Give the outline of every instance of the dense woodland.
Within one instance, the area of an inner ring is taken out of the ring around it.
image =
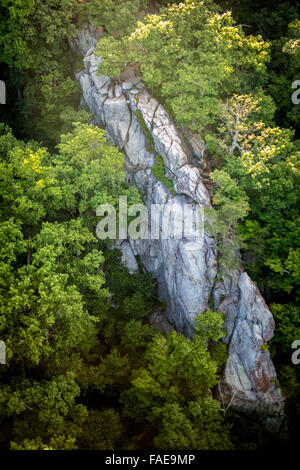
[[[256,449],[295,445],[300,413],[300,369],[291,362],[291,343],[300,336],[299,283],[300,252],[299,247],[299,136],[300,106],[292,103],[292,82],[300,78],[300,30],[299,7],[296,2],[238,0],[214,2],[210,0],[180,2],[136,0],[64,0],[0,0],[0,49],[1,77],[7,85],[7,105],[0,105],[0,337],[7,347],[7,365],[0,365],[0,449]],[[93,126],[87,109],[79,107],[81,91],[73,75],[83,68],[82,59],[72,53],[68,41],[88,22],[104,27],[96,51],[103,59],[100,71],[116,79],[126,63],[137,63],[146,88],[164,105],[178,126],[200,134],[207,145],[206,162],[213,185],[213,232],[219,243],[219,271],[233,267],[235,250],[240,248],[245,268],[260,288],[275,318],[276,330],[270,349],[286,404],[288,428],[285,438],[268,434],[257,418],[233,415],[215,399],[214,391],[226,357],[222,314],[211,310],[198,316],[193,341],[177,333],[161,334],[148,320],[153,308],[166,308],[158,299],[156,282],[140,268],[140,273],[130,275],[120,261],[120,253],[95,237],[96,207],[102,203],[117,203],[119,195],[127,195],[129,203],[143,201],[139,191],[126,183],[123,155],[107,141],[103,130]]]

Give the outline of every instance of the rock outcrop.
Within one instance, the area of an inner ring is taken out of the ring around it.
[[[88,50],[95,47],[99,38],[103,33],[103,27],[89,24],[84,28],[79,31],[77,37],[73,38],[70,42],[70,46],[73,51],[83,58]]]
[[[217,279],[218,264],[214,239],[206,232],[203,237],[174,239],[126,240],[120,245],[124,262],[128,261],[131,272],[137,268],[133,258],[138,255],[147,272],[151,272],[158,283],[160,297],[166,300],[168,320],[180,331],[189,336],[193,335],[193,320],[198,313],[204,313],[213,300],[215,308],[226,313],[227,342],[229,356],[219,388],[219,394],[223,401],[240,410],[259,413],[271,422],[273,430],[278,430],[283,416],[283,399],[276,383],[276,373],[266,345],[274,333],[274,320],[258,289],[241,267]],[[144,196],[145,203],[149,209],[152,204],[164,204],[164,211],[171,207],[175,213],[188,203],[194,212],[197,206],[210,207],[210,196],[203,182],[199,168],[193,165],[194,157],[201,158],[204,148],[197,136],[193,136],[191,143],[185,142],[161,104],[146,91],[141,80],[115,84],[106,75],[97,76],[97,69],[101,59],[95,56],[91,47],[84,58],[85,70],[79,76],[84,100],[94,117],[96,124],[105,129],[109,140],[124,152],[128,180],[134,183]],[[153,176],[151,169],[154,165],[156,151],[163,158],[167,177],[173,181],[176,195]],[[147,128],[147,132],[143,131],[141,119]],[[85,48],[77,45],[78,50]]]

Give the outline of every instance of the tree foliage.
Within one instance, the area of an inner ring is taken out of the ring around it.
[[[249,87],[258,86],[264,78],[268,47],[268,43],[263,41],[261,37],[245,36],[241,28],[236,25],[229,12],[221,14],[212,2],[196,2],[188,0],[186,2],[172,5],[160,11],[159,15],[148,15],[129,36],[123,38],[114,44],[114,48],[106,49],[107,38],[100,38],[96,51],[103,59],[99,70],[115,76],[124,68],[124,61],[139,63],[142,77],[149,89],[163,99],[166,105],[175,117],[178,124],[190,127],[193,131],[203,132],[207,127],[217,122],[223,98],[235,92],[249,90]]]
[[[148,322],[153,308],[161,309],[153,279],[142,271],[131,275],[121,263],[120,253],[95,237],[95,210],[99,204],[108,203],[117,207],[119,194],[127,196],[129,203],[142,201],[137,190],[126,184],[122,155],[107,142],[104,131],[88,124],[89,112],[79,108],[80,88],[73,74],[82,68],[82,61],[71,52],[69,42],[88,20],[104,29],[95,52],[103,57],[98,73],[106,73],[115,80],[128,64],[137,64],[147,88],[168,110],[181,130],[200,133],[206,142],[206,162],[212,184],[213,209],[207,211],[208,230],[214,237],[218,253],[219,274],[223,274],[242,262],[270,302],[277,326],[270,350],[279,372],[279,380],[294,418],[299,414],[299,374],[290,364],[291,344],[299,335],[299,150],[298,131],[300,107],[291,104],[292,84],[299,76],[299,20],[296,7],[290,2],[247,0],[194,1],[92,0],[87,2],[48,0],[2,0],[0,7],[0,61],[9,65],[9,79],[19,97],[17,108],[28,142],[18,141],[7,127],[0,124],[0,339],[6,342],[7,364],[0,367],[0,441],[6,449],[114,449],[118,448],[201,449],[228,449],[232,447],[230,434],[237,448],[253,448],[264,445],[261,428],[250,420],[234,420],[233,430],[224,421],[221,405],[211,394],[226,359],[226,347],[220,340],[224,334],[222,314],[209,310],[195,319],[195,337],[191,341],[178,333],[161,334]],[[174,192],[172,182],[166,178],[161,159],[158,154],[152,172]],[[42,140],[50,150],[35,142],[32,138]]]
[[[4,441],[11,449],[40,450],[75,449],[113,449],[117,446],[142,447],[134,424],[139,422],[144,400],[151,400],[142,420],[151,424],[152,445],[162,448],[173,448],[174,417],[168,418],[168,406],[172,406],[193,429],[194,437],[190,437],[182,447],[208,448],[229,446],[228,429],[224,427],[219,405],[211,396],[210,388],[216,383],[218,363],[212,359],[206,343],[208,337],[218,342],[223,321],[218,315],[208,312],[202,323],[202,331],[192,342],[181,335],[162,336],[148,322],[154,303],[159,306],[152,277],[139,273],[129,276],[128,269],[120,264],[120,254],[109,249],[95,237],[95,210],[100,203],[118,204],[118,195],[127,195],[130,203],[141,200],[137,190],[126,185],[123,157],[116,148],[108,143],[102,129],[77,122],[72,133],[62,135],[57,154],[53,156],[34,142],[26,144],[15,139],[9,129],[2,125],[0,140],[1,165],[0,294],[0,336],[7,346],[7,364],[0,369],[0,420],[7,432]],[[157,385],[159,396],[144,395],[137,386],[145,377]],[[193,422],[193,413],[200,417],[204,410],[209,419],[204,436],[200,422]],[[90,394],[96,394],[98,405],[90,405]],[[127,395],[135,400],[133,408],[123,399]],[[222,429],[226,437],[224,445],[218,436]],[[109,292],[114,294],[110,303]]]

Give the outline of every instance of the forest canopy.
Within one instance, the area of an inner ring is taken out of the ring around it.
[[[287,398],[292,443],[300,418],[299,394],[300,374],[290,361],[292,341],[300,338],[299,284],[300,274],[299,164],[300,160],[299,131],[300,105],[292,105],[293,82],[300,79],[300,19],[294,2],[236,0],[220,1],[75,0],[2,0],[0,7],[0,62],[4,65],[8,104],[0,107],[0,339],[6,344],[7,364],[0,364],[0,449],[52,450],[67,449],[265,449],[270,445],[270,438],[258,423],[228,416],[222,403],[216,399],[216,387],[227,357],[224,335],[224,317],[211,306],[204,315],[197,315],[193,340],[178,332],[162,333],[148,321],[153,310],[165,311],[165,302],[158,299],[156,282],[142,267],[133,275],[121,262],[121,254],[95,236],[97,206],[105,203],[116,205],[120,195],[126,195],[130,204],[143,201],[143,195],[127,181],[123,154],[107,140],[105,131],[94,125],[93,117],[81,101],[81,88],[74,75],[83,69],[83,60],[72,51],[69,43],[89,22],[102,30],[94,53],[102,58],[99,74],[106,74],[117,84],[126,65],[135,65],[149,93],[165,107],[180,131],[198,133],[205,144],[206,177],[210,180],[213,207],[209,211],[209,227],[219,250],[219,273],[234,268],[238,250],[244,267],[261,290],[276,320],[276,330],[270,348],[282,391]],[[158,159],[153,174],[174,193],[175,189],[165,175],[163,162]]]

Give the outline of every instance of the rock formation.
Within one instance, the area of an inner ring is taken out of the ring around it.
[[[225,312],[227,335],[224,340],[227,344],[229,357],[219,387],[219,395],[224,402],[239,410],[261,414],[274,432],[279,429],[283,415],[283,399],[277,385],[276,372],[265,344],[273,337],[274,320],[261,294],[242,267],[217,277],[218,268],[216,248],[212,237],[206,233],[201,241],[196,235],[193,239],[124,240],[120,245],[123,261],[128,262],[131,272],[138,268],[133,258],[138,255],[146,269],[158,282],[160,299],[166,299],[168,320],[179,330],[190,337],[193,333],[193,320],[198,313],[204,313],[213,300],[213,308]],[[149,208],[151,204],[164,204],[166,209],[171,206],[175,212],[181,210],[184,204],[189,204],[194,211],[197,204],[201,207],[210,207],[210,198],[199,169],[193,163],[195,156],[199,159],[202,155],[201,141],[195,135],[190,142],[186,141],[170,119],[165,109],[145,89],[140,78],[116,84],[107,76],[96,74],[101,58],[93,54],[94,43],[87,52],[89,44],[84,35],[76,41],[75,49],[85,55],[84,62],[85,70],[76,76],[80,81],[84,100],[94,117],[95,123],[105,129],[108,139],[124,153],[128,179],[136,185],[144,196],[145,203]],[[155,162],[156,152],[163,158],[167,177],[173,181],[175,194],[153,176],[151,169]],[[141,118],[148,131],[141,125]]]

